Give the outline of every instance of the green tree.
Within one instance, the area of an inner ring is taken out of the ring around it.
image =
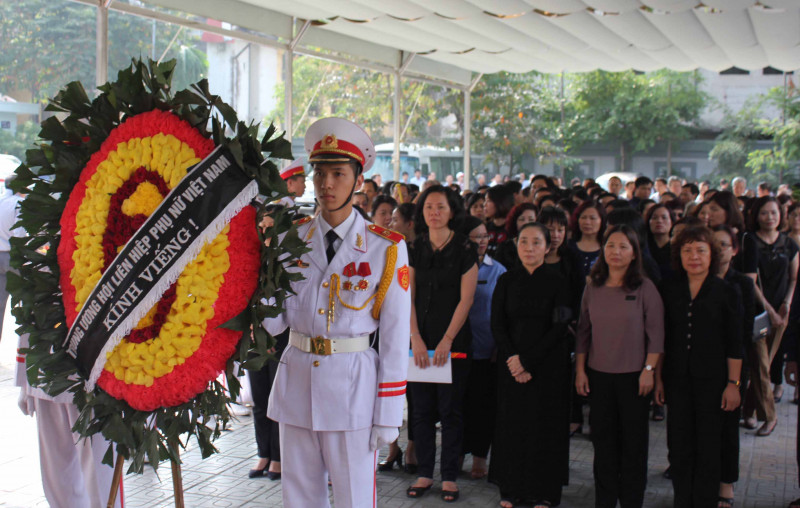
[[[299,56],[294,59],[293,72],[293,121],[295,136],[301,135],[318,118],[325,116],[337,116],[350,119],[362,125],[370,134],[376,143],[391,142],[393,138],[393,113],[394,77],[390,74],[330,62],[307,56]],[[453,97],[458,95],[443,88],[407,79],[401,79],[401,119],[402,143],[439,144],[436,136],[432,134],[434,124],[449,114],[451,106],[458,100]],[[274,93],[279,103],[266,120],[282,124],[284,115],[283,100],[285,88],[283,83],[279,83]]]
[[[748,177],[752,173],[746,166],[748,154],[753,148],[753,140],[763,138],[759,125],[765,97],[757,96],[747,100],[742,108],[735,113],[727,109],[722,120],[722,131],[709,155],[709,159],[715,162],[716,166],[714,172],[715,177],[724,178],[730,180],[737,176]]]
[[[38,136],[40,129],[39,125],[32,122],[26,122],[17,125],[16,131],[12,133],[6,130],[0,130],[0,153],[13,155],[21,160],[25,161],[25,152],[32,147]]]
[[[34,102],[45,101],[70,81],[81,81],[87,90],[95,89],[96,8],[64,0],[26,0],[22,2],[0,2],[0,34],[2,38],[2,50],[0,54],[0,92],[7,93],[16,90],[29,91]],[[152,46],[153,21],[141,17],[109,11],[109,74],[114,75],[116,71],[127,67],[132,57],[147,57],[153,53],[159,58],[179,28],[161,23],[155,23],[156,39],[155,52]],[[197,81],[206,75],[208,66],[204,54],[197,46],[199,40],[197,34],[183,29],[164,59],[177,58],[178,64],[173,87],[179,87]]]
[[[707,100],[706,96],[699,88],[699,76],[695,73],[679,73],[671,71],[660,71],[648,74],[638,74],[632,71],[616,72],[596,71],[571,77],[571,93],[576,113],[570,117],[567,126],[568,145],[574,147],[593,142],[619,143],[621,170],[629,170],[631,153],[650,149],[659,141],[667,141],[668,151],[673,143],[688,138]]]
[[[472,94],[472,134],[476,152],[485,154],[488,160],[500,167],[508,165],[510,175],[518,168],[524,155],[529,154],[535,157],[554,156],[561,152],[558,144],[560,137],[560,114],[558,97],[553,84],[548,76],[537,73],[513,74],[503,72],[484,76]]]
[[[758,131],[763,136],[772,140],[773,146],[767,149],[754,150],[749,153],[746,165],[752,172],[754,176],[774,184],[782,184],[787,173],[795,169],[800,161],[800,95],[793,89],[786,90],[781,87],[776,87],[766,94],[766,101],[781,109],[783,118],[770,120],[761,118],[758,122]]]

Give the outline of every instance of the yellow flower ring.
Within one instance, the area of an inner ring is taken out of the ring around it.
[[[125,400],[134,409],[146,411],[185,403],[203,391],[223,371],[242,333],[217,327],[242,312],[256,288],[260,259],[260,246],[255,225],[255,210],[250,206],[244,208],[215,239],[205,245],[198,256],[187,265],[177,280],[165,293],[162,298],[108,356],[98,386],[117,399]],[[131,117],[112,131],[81,173],[80,180],[71,193],[61,219],[62,238],[58,248],[58,259],[67,323],[70,327],[102,274],[128,240],[192,166],[209,154],[214,149],[214,143],[171,112],[156,110]]]

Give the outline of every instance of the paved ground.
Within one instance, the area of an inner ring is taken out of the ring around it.
[[[247,472],[254,463],[256,450],[251,417],[245,416],[235,423],[233,430],[225,433],[217,443],[221,453],[203,461],[196,446],[190,446],[184,457],[183,476],[186,507],[281,507],[281,484],[265,479],[247,480]],[[0,436],[0,507],[31,507],[48,506],[41,490],[35,420],[21,414],[16,405],[17,389],[12,385],[15,337],[7,331],[3,335],[14,339],[0,341]],[[741,437],[741,478],[736,487],[736,507],[753,508],[783,507],[800,494],[797,484],[797,468],[795,462],[795,436],[797,407],[788,402],[788,394],[778,406],[780,422],[774,434],[766,438],[757,438],[752,431],[743,431]],[[565,488],[561,506],[569,508],[593,507],[592,448],[586,435],[572,439],[570,463],[570,485]],[[169,464],[162,464],[157,475],[149,468],[142,476],[129,476],[124,479],[126,507],[173,507],[171,474]],[[651,423],[648,489],[645,506],[649,508],[669,508],[672,500],[671,484],[661,476],[666,460],[665,424]],[[378,475],[379,504],[384,507],[399,508],[445,506],[434,490],[421,500],[413,501],[404,496],[412,478],[396,470]],[[465,473],[458,482],[462,493],[458,506],[483,507],[497,506],[499,499],[497,488],[484,481],[473,481]],[[469,457],[463,470],[470,471]]]

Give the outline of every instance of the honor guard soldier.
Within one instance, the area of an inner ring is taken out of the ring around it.
[[[375,474],[378,448],[395,440],[402,422],[408,360],[410,325],[409,273],[405,242],[401,234],[368,223],[351,205],[352,194],[363,182],[362,172],[370,168],[376,156],[371,138],[356,124],[340,118],[324,118],[313,124],[305,135],[305,146],[313,172],[313,181],[320,214],[299,220],[298,234],[312,248],[286,270],[302,274],[305,279],[291,283],[294,294],[285,300],[286,312],[276,318],[264,320],[264,327],[273,335],[290,328],[289,346],[284,352],[270,397],[268,417],[280,423],[283,503],[286,508],[320,508],[329,506],[327,480],[330,476],[336,508],[376,506]],[[380,327],[379,353],[370,345],[370,335]]]
[[[306,186],[305,157],[300,157],[291,162],[280,174],[281,178],[286,182],[287,189],[289,196],[285,196],[275,203],[290,207],[294,206],[296,198],[303,196]]]

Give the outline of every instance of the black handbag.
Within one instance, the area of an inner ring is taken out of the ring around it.
[[[763,338],[767,337],[771,330],[771,322],[767,311],[765,309],[763,312],[755,316],[753,324],[752,341],[754,343]],[[763,287],[761,280],[760,271],[757,271],[757,281],[763,295]]]

